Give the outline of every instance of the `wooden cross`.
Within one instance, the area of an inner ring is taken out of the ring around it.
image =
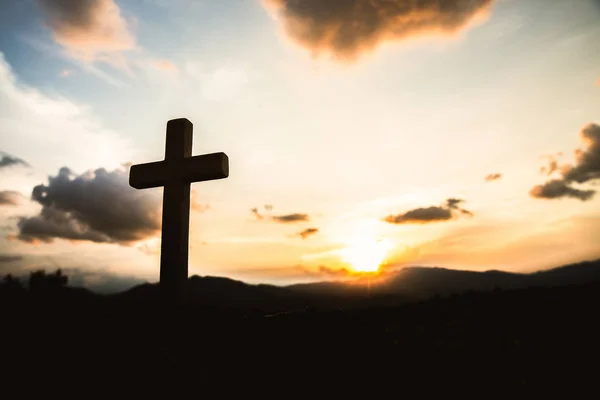
[[[165,158],[163,161],[134,165],[130,168],[129,183],[133,188],[142,189],[164,186],[163,202],[161,252],[160,269],[160,288],[166,302],[175,302],[181,300],[182,291],[188,275],[189,224],[190,206],[190,183],[196,182],[227,178],[229,174],[229,167],[228,156],[221,152],[192,157],[193,125],[189,120],[183,118],[168,121],[167,125]]]

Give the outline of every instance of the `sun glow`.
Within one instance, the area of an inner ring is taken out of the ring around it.
[[[393,247],[390,241],[385,239],[380,239],[376,240],[364,240],[350,245],[341,251],[341,255],[344,261],[348,262],[354,271],[359,272],[377,272],[387,256]]]

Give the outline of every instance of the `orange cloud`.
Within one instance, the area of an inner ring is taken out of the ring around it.
[[[312,51],[315,56],[325,53],[329,53],[339,60],[354,61],[362,54],[373,50],[386,41],[398,41],[417,36],[436,35],[453,35],[467,28],[488,15],[493,0],[421,0],[417,1],[395,0],[338,0],[334,1],[312,0],[264,0],[266,7],[274,12],[274,18],[282,23],[286,34],[300,45]]]
[[[498,180],[502,178],[502,174],[498,173],[491,173],[493,174],[489,174],[485,177],[485,181],[490,182]]]
[[[46,18],[46,22],[52,33],[54,40],[68,51],[74,57],[90,63],[99,60],[118,66],[126,65],[121,53],[135,48],[135,39],[129,30],[127,24],[114,0],[91,0],[83,1],[61,0],[40,0],[39,2]]]
[[[302,237],[300,238],[305,239],[309,237],[310,236],[317,234],[319,231],[319,229],[317,228],[307,228],[297,234],[297,236]]]

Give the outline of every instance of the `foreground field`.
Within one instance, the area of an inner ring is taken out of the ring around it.
[[[326,312],[307,311],[270,315],[257,312],[192,307],[172,310],[91,300],[73,301],[74,293],[48,298],[28,296],[16,301],[2,303],[4,362],[13,373],[40,374],[58,373],[62,376],[104,376],[103,380],[140,377],[144,383],[173,379],[211,384],[233,382],[248,384],[291,385],[317,385],[348,382],[396,382],[402,385],[426,383],[512,387],[547,387],[558,382],[590,382],[597,370],[600,330],[600,284],[539,288],[467,294],[408,304],[396,307]]]

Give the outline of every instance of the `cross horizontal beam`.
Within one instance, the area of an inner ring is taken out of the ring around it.
[[[142,189],[160,187],[172,182],[184,182],[189,183],[221,179],[229,177],[229,166],[228,157],[224,152],[215,153],[191,157],[134,165],[130,167],[129,185],[137,189]]]

